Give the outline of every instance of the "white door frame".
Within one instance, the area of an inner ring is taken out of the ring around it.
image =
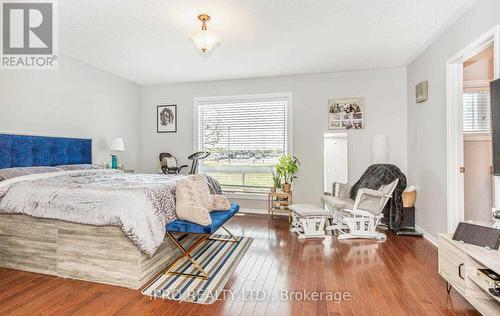
[[[447,232],[453,232],[460,221],[464,221],[464,175],[460,172],[460,168],[464,166],[463,129],[463,62],[480,52],[493,43],[494,53],[494,79],[500,78],[500,25],[497,25],[458,53],[447,61],[446,66],[447,98],[446,107],[447,131]]]

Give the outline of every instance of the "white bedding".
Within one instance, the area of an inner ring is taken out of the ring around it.
[[[171,176],[148,174],[134,174],[122,173],[115,170],[80,170],[28,175],[5,180],[0,182],[0,213],[9,214],[22,214],[36,217],[63,220],[83,224],[87,224],[99,226],[119,226],[130,239],[145,253],[152,256],[162,242],[165,234],[165,224],[176,219],[175,206],[175,190],[176,182],[184,176]]]

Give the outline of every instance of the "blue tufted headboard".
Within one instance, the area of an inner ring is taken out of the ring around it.
[[[92,164],[92,139],[63,138],[57,137],[31,136],[4,134],[0,134],[0,168],[42,166],[52,166],[68,164]]]

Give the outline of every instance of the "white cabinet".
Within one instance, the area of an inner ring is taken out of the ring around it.
[[[465,263],[466,259],[465,257],[465,253],[446,239],[440,236],[439,241],[439,249],[438,253],[439,267],[439,273],[457,290],[463,295],[465,292]]]
[[[487,267],[499,273],[500,259],[500,252],[497,250],[489,250],[482,247],[461,243],[453,240],[451,234],[439,234],[438,264],[440,275],[472,305],[483,315],[500,315],[500,298],[493,297],[488,291],[488,284],[477,275],[477,269]]]

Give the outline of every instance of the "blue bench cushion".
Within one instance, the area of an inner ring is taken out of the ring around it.
[[[217,211],[217,210],[210,212],[210,216],[212,221],[211,225],[204,226],[200,225],[184,220],[178,219],[166,225],[166,231],[173,233],[178,232],[183,233],[206,234],[212,234],[216,232],[219,228],[239,211],[239,204],[231,204],[230,210],[222,211]]]

